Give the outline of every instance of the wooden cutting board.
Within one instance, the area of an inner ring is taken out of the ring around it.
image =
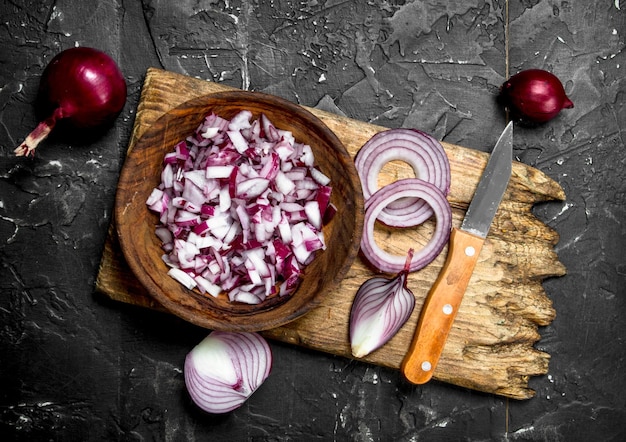
[[[541,338],[538,327],[547,325],[555,318],[555,311],[542,286],[544,278],[565,275],[566,269],[553,251],[559,235],[532,215],[531,208],[537,201],[564,200],[566,195],[558,184],[538,170],[520,163],[514,163],[512,178],[485,245],[434,375],[435,380],[516,399],[528,399],[536,394],[528,386],[529,377],[547,374],[550,355],[534,348],[534,344]],[[322,304],[297,321],[262,333],[268,338],[351,358],[348,336],[349,313],[353,298],[360,285],[374,274],[359,257],[337,290],[327,294]],[[231,89],[219,84],[151,68],[147,72],[129,145],[130,150],[149,125],[171,108],[198,96]],[[115,229],[111,226],[106,242],[95,288],[113,300],[163,310],[137,281],[125,262],[115,235]],[[444,261],[447,249],[425,269],[410,275],[408,284],[418,300],[412,317],[390,342],[364,359],[373,364],[398,369],[412,339],[422,304]],[[451,190],[448,198],[453,209],[455,227],[459,226],[487,160],[488,154],[442,142],[450,161],[452,176]],[[352,156],[375,133],[385,128],[308,108],[335,132]],[[418,247],[428,241],[429,226],[418,229],[404,229],[400,232],[380,228],[376,236],[386,243],[385,248],[405,255],[408,243]],[[386,167],[381,178],[383,182],[411,175],[403,162]]]

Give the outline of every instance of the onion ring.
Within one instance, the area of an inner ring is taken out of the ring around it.
[[[450,206],[445,195],[438,187],[433,184],[417,178],[406,178],[387,185],[378,190],[366,201],[365,208],[364,226],[361,244],[361,250],[367,260],[382,272],[395,273],[402,271],[405,266],[406,256],[393,255],[381,249],[376,243],[374,236],[374,225],[385,207],[391,203],[402,198],[418,198],[430,207],[436,218],[436,226],[435,231],[431,239],[419,252],[415,253],[409,267],[410,272],[416,271],[426,266],[438,256],[448,240],[452,225],[452,215]]]
[[[434,138],[428,134],[419,130],[398,128],[380,132],[376,134],[362,146],[355,158],[355,164],[361,180],[365,200],[372,196],[378,190],[378,177],[384,165],[391,161],[396,160],[408,163],[412,168],[417,178],[430,183],[437,187],[444,195],[448,194],[450,186],[450,166],[445,151],[440,143]],[[405,197],[394,200],[379,213],[378,220],[389,226],[400,227],[408,227],[418,225],[422,223],[432,216],[433,212],[431,208],[423,199],[411,197]]]

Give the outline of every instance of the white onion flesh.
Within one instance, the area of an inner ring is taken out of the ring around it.
[[[272,354],[268,342],[257,333],[213,331],[186,355],[184,367],[184,375],[186,387],[193,402],[204,411],[216,414],[227,413],[239,407],[257,390],[270,374],[272,363]]]
[[[315,167],[311,146],[296,141],[290,132],[277,129],[265,115],[251,122],[252,113],[242,111],[229,121],[210,113],[195,132],[165,155],[160,185],[153,190],[146,203],[150,209],[159,214],[160,225],[155,229],[164,250],[163,260],[170,268],[168,274],[189,289],[197,288],[200,292],[215,296],[227,292],[230,301],[257,304],[276,294],[283,296],[293,293],[297,287],[304,267],[312,261],[316,253],[326,248],[322,227],[328,216],[327,209],[332,209],[330,179]]]

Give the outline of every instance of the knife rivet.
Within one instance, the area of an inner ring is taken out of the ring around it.
[[[449,315],[452,314],[453,310],[453,309],[452,305],[448,304],[445,304],[443,307],[443,312],[445,315]]]
[[[432,366],[430,362],[428,361],[423,361],[421,365],[421,369],[426,372],[431,370]]]
[[[465,248],[465,255],[469,257],[474,256],[475,252],[475,248],[471,246],[469,246]]]

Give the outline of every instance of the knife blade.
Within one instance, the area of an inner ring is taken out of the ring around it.
[[[436,367],[465,292],[491,225],[509,182],[512,169],[512,151],[513,127],[510,121],[500,136],[492,152],[460,228],[453,228],[450,235],[448,253],[446,261],[430,291],[422,308],[413,340],[400,367],[404,375],[411,383],[422,384],[430,380]]]

